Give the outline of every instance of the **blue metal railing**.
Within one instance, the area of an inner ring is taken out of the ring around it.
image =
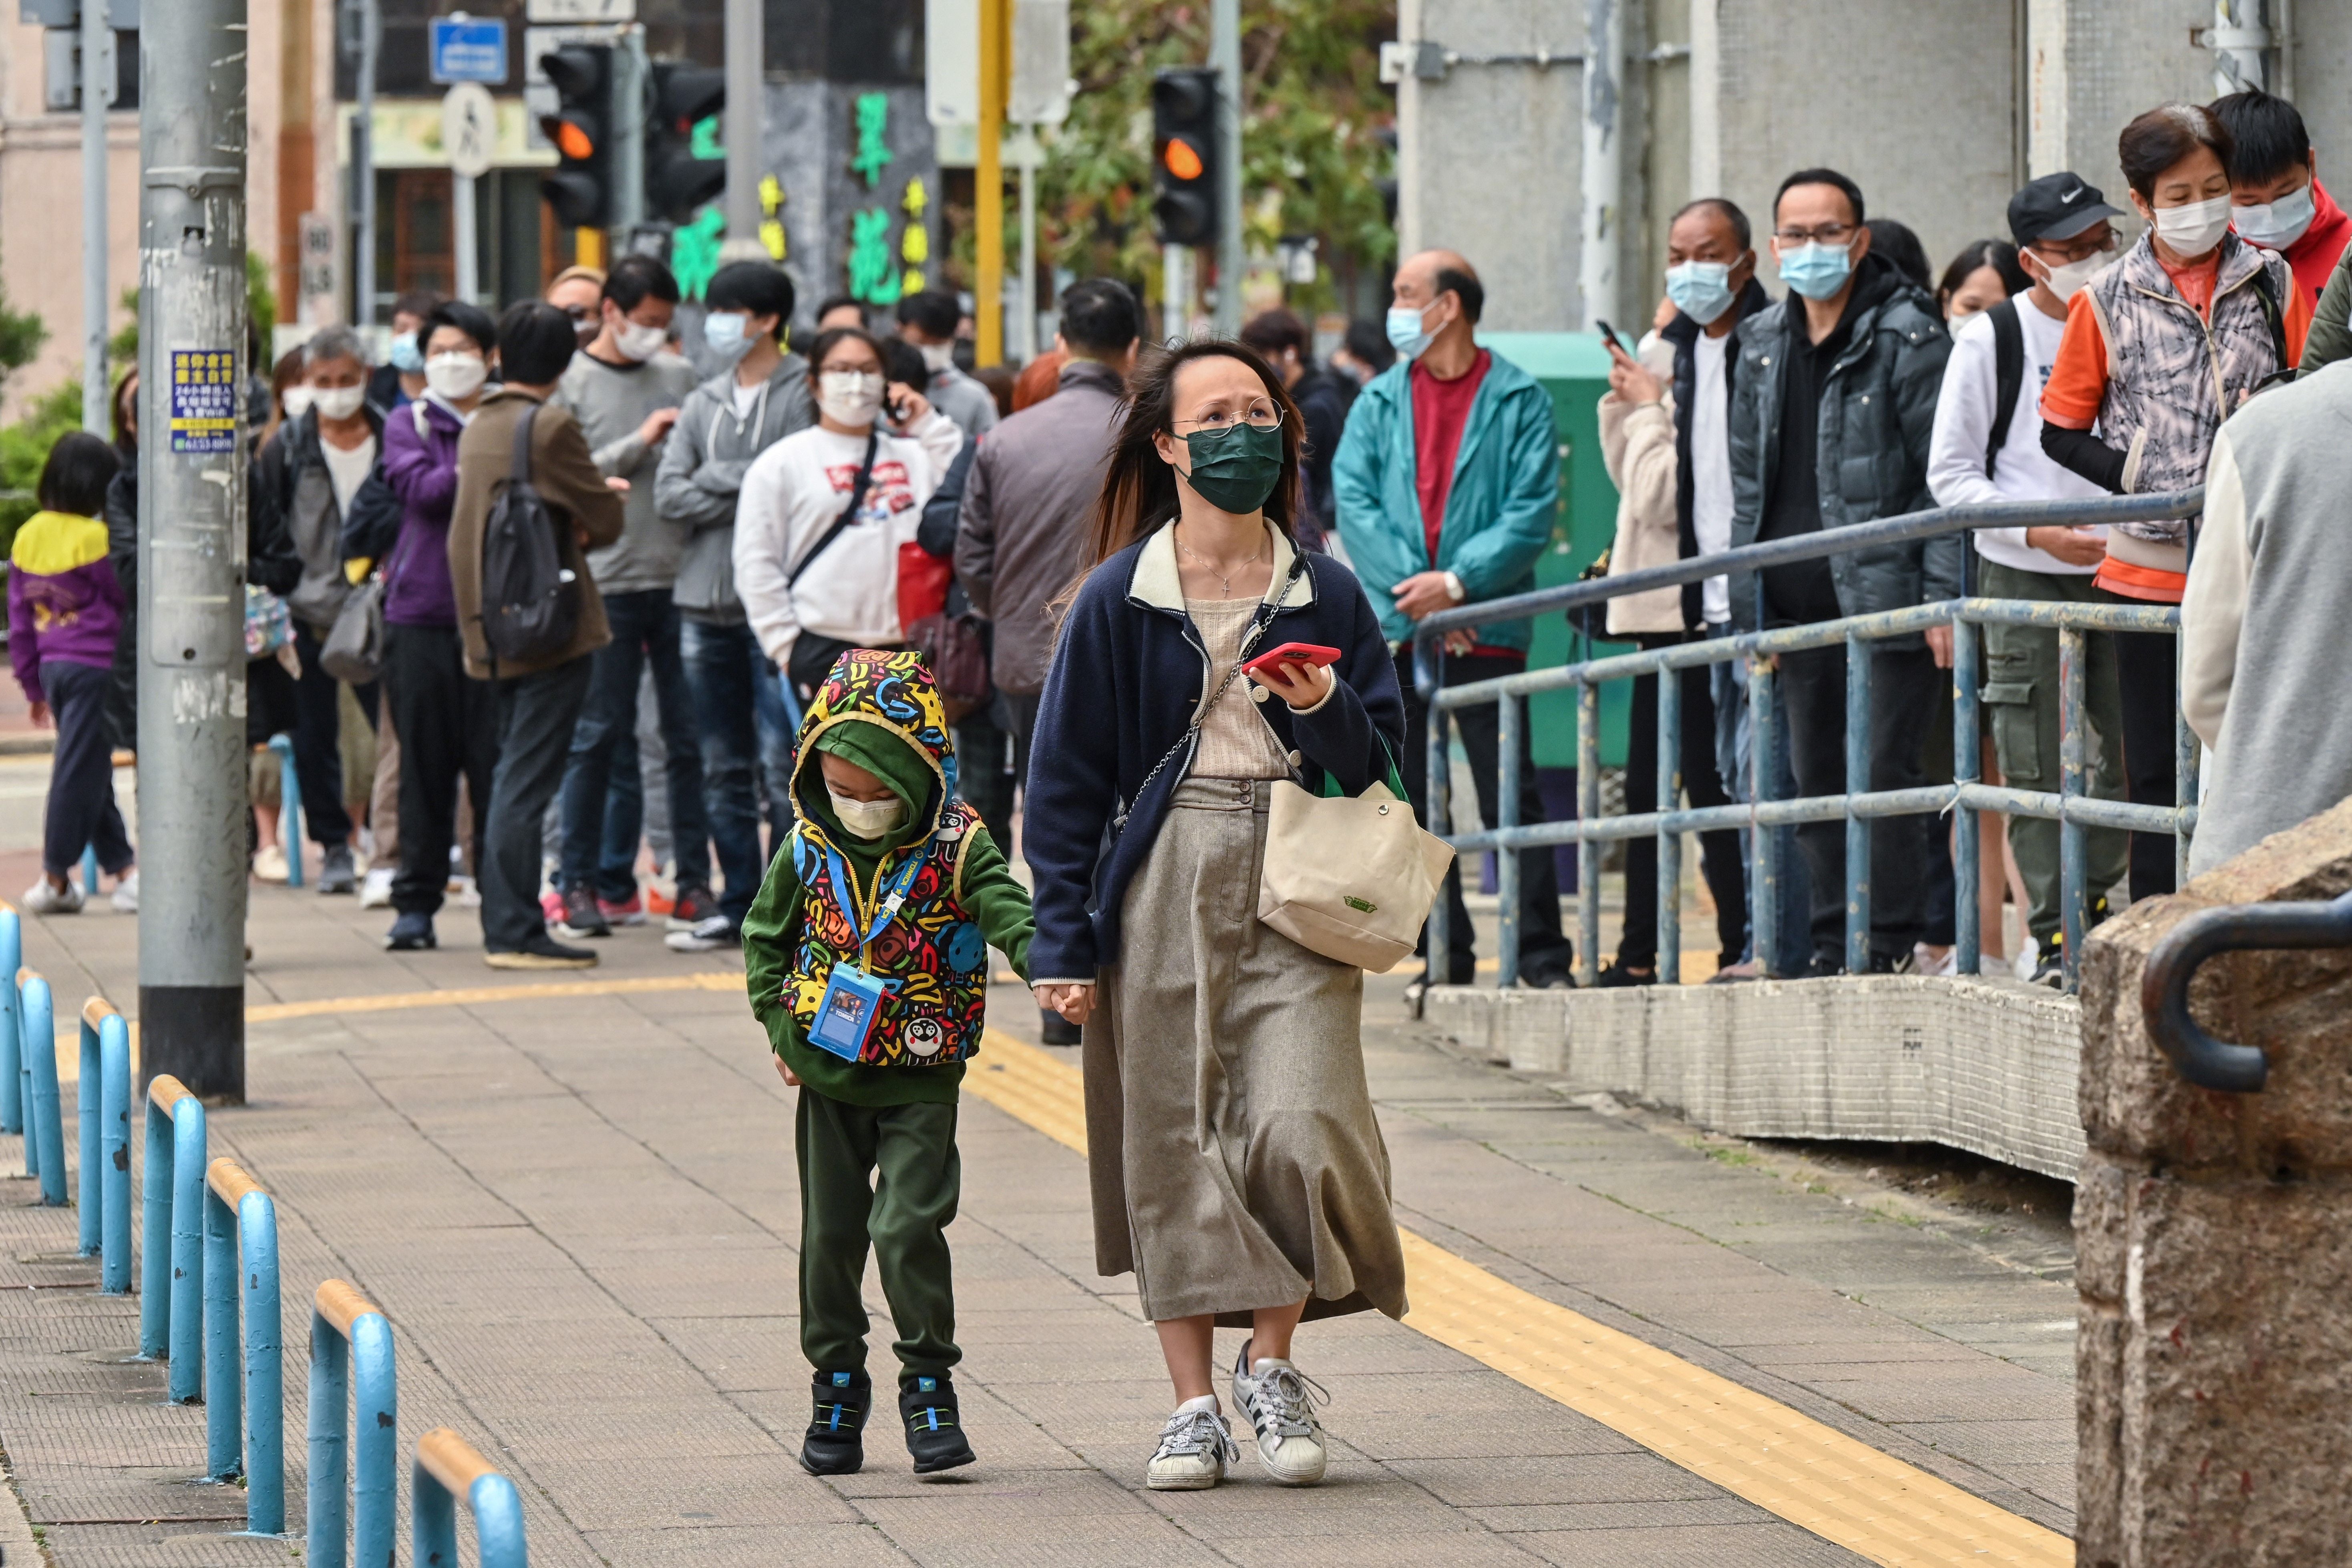
[[[81,1170],[79,1184],[80,1251],[101,1258],[101,1292],[117,1295],[129,1292],[131,1274],[129,1129],[130,1065],[128,1024],[107,999],[94,994],[86,1000],[79,1019],[79,1074],[77,1089]]]
[[[1428,709],[1428,816],[1433,832],[1450,826],[1451,712],[1492,701],[1498,707],[1500,823],[1475,834],[1444,834],[1460,854],[1496,849],[1502,986],[1518,978],[1519,849],[1654,836],[1657,839],[1657,980],[1680,983],[1680,835],[1689,832],[1843,820],[1846,826],[1845,967],[1853,973],[1868,969],[1871,904],[1869,821],[1878,817],[1958,811],[1955,921],[1959,973],[1979,973],[1978,810],[2041,817],[2060,822],[2063,985],[2075,989],[2088,897],[2085,831],[2093,826],[2173,835],[2181,874],[2196,817],[2198,744],[2183,720],[2176,723],[2176,801],[2171,808],[2092,797],[2085,789],[2084,639],[2091,631],[2178,631],[2175,606],[1967,598],[1614,656],[1449,688],[1441,686],[1444,634],[1538,614],[1570,611],[1626,595],[1869,549],[1995,529],[2178,520],[2200,509],[2203,492],[1948,508],[1770,542],[1595,581],[1580,582],[1433,614],[1415,627],[1415,689]],[[1846,793],[1786,800],[1771,799],[1772,769],[1759,765],[1750,804],[1683,810],[1671,737],[1680,733],[1680,680],[1658,679],[1659,789],[1654,810],[1603,818],[1600,807],[1599,687],[1605,682],[1745,658],[1756,756],[1769,759],[1780,719],[1774,659],[1783,653],[1843,646],[1846,650]],[[2061,789],[2054,794],[1988,786],[1979,779],[1979,626],[1994,623],[2056,628],[2061,651]],[[1875,792],[1870,788],[1871,643],[1948,625],[1953,629],[1955,783]],[[1528,695],[1574,687],[1579,700],[1579,815],[1574,821],[1520,826],[1520,736]],[[1751,880],[1751,939],[1759,956],[1776,951],[1780,846],[1777,834],[1757,831]],[[1580,966],[1586,984],[1597,977],[1601,911],[1599,856],[1579,854]],[[1448,952],[1449,900],[1441,894],[1428,921],[1427,952]]]
[[[240,1166],[222,1157],[207,1166],[205,1194],[204,1275],[207,1475],[223,1483],[243,1477],[247,1489],[247,1533],[274,1537],[284,1533],[283,1390],[278,1241],[273,1200]]]
[[[173,1403],[194,1404],[202,1398],[203,1229],[207,1142],[205,1106],[173,1076],[161,1073],[150,1082],[146,1111],[142,1277],[141,1356],[169,1361],[168,1396]]]
[[[418,1439],[414,1472],[412,1561],[419,1568],[458,1568],[456,1501],[462,1497],[475,1520],[480,1568],[527,1568],[528,1553],[519,1494],[512,1483],[452,1429],[439,1426]]]
[[[20,994],[16,984],[0,982],[0,1133],[23,1133],[26,1129],[26,1110],[29,1090],[23,1053]],[[22,917],[11,907],[0,902],[0,976],[16,975],[22,964]],[[28,1139],[26,1175],[34,1174]]]
[[[302,842],[303,805],[294,756],[292,738],[287,733],[273,735],[267,743],[279,762],[281,798],[278,836],[289,867],[287,886],[299,889],[304,884]]]
[[[43,1205],[62,1208],[68,1201],[58,1077],[55,1047],[53,1000],[49,982],[27,968],[16,971],[16,988],[19,994],[20,1049],[23,1067],[26,1174],[38,1177]]]
[[[393,1563],[396,1536],[395,1497],[398,1456],[396,1378],[393,1339],[384,1314],[343,1279],[328,1279],[314,1293],[308,1406],[308,1508],[304,1548],[311,1568],[345,1568],[352,1562],[369,1568]],[[358,1405],[355,1436],[352,1398],[355,1381]]]

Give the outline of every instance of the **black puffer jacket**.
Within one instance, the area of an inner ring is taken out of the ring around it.
[[[1877,256],[1864,256],[1850,310],[1847,344],[1827,374],[1821,395],[1817,458],[1822,529],[1843,527],[1932,508],[1927,473],[1932,425],[1950,341],[1931,299]],[[1804,300],[1792,293],[1783,306],[1752,314],[1738,328],[1734,396],[1729,437],[1734,495],[1733,548],[1755,543],[1769,502],[1780,440],[1785,361],[1793,332],[1804,331]],[[1832,576],[1842,615],[1874,614],[1958,595],[1961,588],[1962,539],[1953,538],[1879,547],[1831,557]],[[1753,574],[1734,574],[1730,586],[1734,626],[1744,632],[1759,626],[1759,597]]]
[[[1696,467],[1693,445],[1693,419],[1698,398],[1696,341],[1706,329],[1687,314],[1679,311],[1659,334],[1674,350],[1672,390],[1677,455],[1677,520],[1680,558],[1689,559],[1700,554],[1695,523]],[[1759,280],[1752,274],[1731,307],[1736,321],[1743,321],[1769,308],[1771,300]],[[1702,583],[1685,584],[1682,594],[1685,628],[1696,630],[1705,626]],[[1728,392],[1736,395],[1739,378],[1738,355],[1727,353],[1725,368]]]

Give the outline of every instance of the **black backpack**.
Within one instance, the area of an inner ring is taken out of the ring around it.
[[[494,673],[500,660],[520,665],[541,661],[563,652],[572,642],[580,618],[581,585],[574,573],[563,567],[553,515],[530,481],[530,439],[537,406],[532,405],[517,424],[512,473],[499,488],[485,524],[482,549],[482,623]]]

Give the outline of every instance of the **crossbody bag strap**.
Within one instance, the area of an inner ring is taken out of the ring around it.
[[[863,461],[854,481],[847,504],[818,540],[791,570],[787,579],[788,589],[795,584],[819,556],[852,525],[868,490],[878,447],[878,430],[871,431]]]
[[[540,411],[540,405],[532,404],[528,405],[517,425],[510,480],[527,485],[530,482],[531,466],[531,435],[536,414]]]

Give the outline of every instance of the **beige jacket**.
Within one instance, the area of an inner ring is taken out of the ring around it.
[[[1621,494],[1608,574],[1612,579],[1643,569],[1673,563],[1680,558],[1677,488],[1679,479],[1676,433],[1671,393],[1656,404],[1631,405],[1612,391],[1601,399],[1598,413],[1604,467]],[[1609,600],[1606,626],[1611,636],[1684,632],[1683,591],[1678,585]]]

